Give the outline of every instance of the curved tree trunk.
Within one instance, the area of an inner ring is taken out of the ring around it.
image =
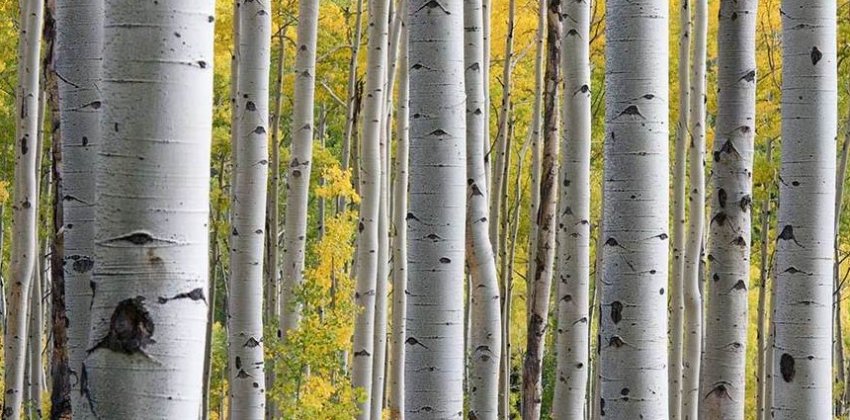
[[[82,397],[80,377],[88,344],[90,309],[92,294],[91,282],[94,263],[94,213],[95,191],[94,163],[101,141],[100,127],[101,103],[101,92],[97,85],[100,81],[103,34],[103,0],[74,0],[56,2],[56,69],[59,94],[60,122],[63,138],[61,143],[62,165],[62,213],[64,232],[65,297],[68,328],[68,348],[71,388],[70,393],[72,413],[89,412],[88,401]]]
[[[693,61],[691,69],[691,82],[689,128],[690,137],[688,163],[689,180],[688,193],[689,208],[687,240],[684,256],[683,285],[684,305],[684,341],[682,392],[682,407],[681,416],[683,420],[696,420],[698,414],[699,396],[699,383],[703,330],[703,303],[701,283],[705,217],[705,186],[706,58],[708,15],[708,0],[695,0],[694,25]]]
[[[527,321],[527,334],[526,351],[523,367],[523,385],[522,404],[523,418],[532,420],[540,417],[543,390],[542,381],[543,354],[545,347],[545,336],[548,324],[552,272],[555,258],[558,178],[559,120],[557,103],[561,61],[561,0],[547,0],[547,48],[543,108],[543,144],[539,192],[540,201],[537,215],[532,215],[536,220],[538,230],[535,257],[535,269],[528,293],[529,313]]]
[[[671,231],[672,257],[670,280],[670,346],[668,362],[669,404],[670,420],[681,420],[684,325],[684,253],[686,241],[685,229],[686,223],[687,153],[690,106],[690,39],[691,23],[690,0],[682,0],[680,14],[680,30],[678,42],[678,79],[679,83],[678,102],[678,117],[676,132],[672,203],[673,207],[673,222]]]
[[[380,210],[381,174],[380,140],[385,127],[383,122],[385,79],[387,60],[386,48],[388,37],[389,0],[374,0],[369,4],[369,39],[367,55],[367,76],[365,92],[362,145],[359,182],[361,198],[355,273],[357,278],[355,289],[355,302],[358,309],[355,325],[353,347],[352,385],[365,391],[365,400],[359,404],[359,419],[368,419],[371,412],[370,408],[374,343],[375,300],[379,259],[377,254],[379,246],[378,223]]]
[[[590,1],[566,1],[564,5],[563,65],[564,71],[564,108],[563,113],[564,149],[561,155],[561,191],[558,216],[558,285],[557,294],[558,316],[556,335],[557,364],[553,408],[556,419],[583,419],[585,414],[589,363],[589,328],[590,236],[591,110],[591,80],[589,54]]]
[[[757,0],[723,0],[720,5],[718,39],[718,108],[716,134],[714,142],[711,210],[712,215],[709,227],[709,279],[707,286],[705,340],[699,397],[701,419],[743,419],[745,406],[745,362],[747,337],[752,195],[752,181],[755,127],[756,68],[755,43],[757,12]]]
[[[668,119],[667,115],[668,73],[668,1],[653,0],[637,3],[627,0],[607,0],[606,65],[606,135],[603,191],[605,207],[603,213],[603,269],[601,309],[601,411],[613,418],[668,418],[666,289],[668,265],[668,189],[658,187],[668,185]]]
[[[4,376],[5,384],[3,418],[20,419],[24,392],[24,377],[29,303],[27,299],[38,252],[37,239],[37,213],[38,154],[36,146],[40,122],[38,118],[38,105],[41,71],[40,43],[42,32],[44,5],[43,0],[21,1],[21,31],[18,62],[18,85],[16,94],[17,106],[21,111],[16,122],[15,145],[15,178],[12,203],[13,215],[12,247],[10,267],[10,280],[7,295],[9,304],[5,328],[4,351]]]
[[[479,419],[493,419],[497,417],[498,403],[499,364],[501,351],[501,315],[498,276],[495,263],[495,257],[489,235],[488,201],[489,195],[484,158],[485,128],[485,88],[482,70],[483,63],[482,8],[481,0],[464,0],[464,57],[466,101],[466,168],[467,180],[466,195],[467,199],[466,220],[466,254],[471,280],[469,293],[471,300],[470,316],[469,361],[469,375],[467,384],[469,397],[469,417]]]
[[[407,419],[461,419],[463,414],[464,339],[463,316],[464,247],[466,191],[465,122],[465,97],[463,75],[463,3],[458,0],[448,0],[441,3],[420,0],[410,4],[409,26],[410,82],[411,141],[410,156],[410,208],[407,218],[409,233],[408,305],[407,309],[405,376],[408,385],[405,390],[405,411]]]
[[[833,412],[831,355],[832,279],[836,161],[835,139],[837,132],[836,0],[783,0],[782,154],[779,216],[778,225],[775,331],[774,390],[771,416],[776,419],[831,418]]]
[[[408,100],[408,26],[402,25],[399,46],[399,73],[398,108],[396,115],[396,132],[397,142],[396,146],[395,171],[392,199],[393,206],[392,217],[393,229],[395,233],[392,243],[393,247],[393,269],[392,276],[393,288],[392,297],[393,301],[392,324],[392,348],[389,404],[391,420],[399,420],[403,418],[405,385],[404,380],[405,341],[407,270],[407,229],[405,220],[407,212],[408,164],[409,143],[408,138],[409,111]],[[403,18],[407,19],[406,11]]]
[[[106,0],[105,5],[104,36],[103,81],[99,86],[103,95],[102,133],[104,137],[97,163],[97,199],[95,205],[95,289],[92,311],[93,320],[110,320],[92,323],[88,353],[81,374],[83,394],[92,405],[89,413],[79,414],[100,418],[198,418],[203,389],[203,356],[207,315],[210,140],[212,136],[214,2],[207,0],[166,0],[143,4],[130,0]],[[176,115],[180,115],[180,124],[172,124]]]
[[[295,64],[295,80],[292,128],[289,162],[287,166],[287,190],[282,269],[283,274],[280,302],[280,337],[283,342],[287,341],[288,333],[299,325],[301,315],[301,304],[296,301],[295,292],[302,286],[305,256],[308,210],[308,197],[312,163],[312,146],[313,140],[316,49],[319,12],[319,0],[299,0],[299,18]]]

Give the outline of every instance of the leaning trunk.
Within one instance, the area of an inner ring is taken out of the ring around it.
[[[355,265],[356,281],[354,297],[357,308],[353,344],[352,385],[365,393],[365,399],[358,404],[359,412],[358,419],[369,419],[371,400],[375,304],[378,269],[378,222],[380,210],[381,174],[380,141],[384,127],[382,115],[384,108],[384,80],[387,64],[386,48],[388,37],[389,0],[376,0],[370,2],[369,25],[369,39],[367,55],[367,76],[365,93],[363,126],[364,130],[360,150],[361,157],[359,183],[361,196],[357,251]]]
[[[497,417],[499,370],[501,347],[501,326],[500,301],[495,257],[489,235],[489,225],[494,222],[488,218],[488,201],[489,193],[484,160],[485,136],[485,88],[482,70],[483,63],[482,8],[481,0],[464,0],[464,57],[466,101],[466,170],[467,180],[466,195],[467,199],[466,220],[466,253],[471,280],[469,294],[471,301],[470,307],[469,374],[467,385],[469,397],[469,417],[481,419],[493,419]]]
[[[669,413],[671,420],[681,420],[683,356],[684,326],[684,260],[683,255],[685,247],[686,205],[687,137],[689,124],[690,84],[690,40],[691,22],[690,1],[684,0],[681,4],[680,17],[680,29],[678,43],[678,78],[679,82],[678,103],[678,118],[676,131],[672,202],[673,206],[672,240],[672,259],[670,281],[670,349],[668,353]]]
[[[21,30],[18,65],[17,105],[21,111],[16,122],[15,145],[15,176],[13,194],[13,229],[9,287],[7,293],[9,307],[5,329],[4,350],[5,394],[3,412],[4,418],[18,419],[21,415],[22,402],[24,395],[24,377],[27,330],[28,294],[38,254],[36,236],[37,215],[36,210],[38,198],[37,191],[38,154],[36,146],[39,128],[38,109],[40,70],[40,44],[42,32],[44,0],[21,1]]]
[[[689,206],[687,240],[684,253],[683,288],[684,304],[684,323],[682,397],[681,419],[686,420],[697,420],[700,396],[699,383],[703,329],[703,305],[701,281],[705,215],[705,182],[706,60],[708,0],[696,0],[694,27],[693,61],[691,71],[691,87],[689,113],[689,130],[690,135],[688,163],[689,181],[688,198]]]
[[[835,140],[837,131],[836,0],[784,0],[782,4],[783,16],[782,46],[783,50],[782,89],[782,162],[780,172],[780,201],[778,223],[775,330],[774,389],[771,413],[774,419],[832,418],[831,322],[832,316],[832,278],[836,160]]]

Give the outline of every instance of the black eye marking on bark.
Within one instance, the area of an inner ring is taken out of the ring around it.
[[[737,12],[733,12],[731,15],[731,20],[733,21],[737,20],[738,16]]]
[[[795,361],[793,357],[787,353],[783,353],[780,359],[780,370],[783,380],[788,383],[792,382],[794,378],[795,374]]]
[[[88,272],[92,270],[94,265],[94,261],[89,257],[87,256],[74,255],[65,258],[70,259],[74,261],[72,265],[73,270],[78,273],[84,273]]]
[[[206,61],[200,60],[196,62],[197,63],[201,69],[205,69],[207,66],[207,65]]]
[[[237,356],[235,358],[234,365],[236,369],[241,369],[242,367],[241,357]]]
[[[106,246],[120,247],[124,247],[128,245],[145,246],[172,246],[180,244],[177,241],[169,239],[157,238],[152,235],[147,231],[139,230],[117,237],[105,240],[101,243]]]
[[[737,236],[731,243],[734,245],[741,247],[746,247],[747,244],[745,238],[744,240],[743,236]]]
[[[358,232],[362,232],[365,228],[365,226],[363,222],[359,222],[358,227]]]
[[[415,338],[411,336],[406,339],[405,342],[406,345],[417,345],[422,347],[426,349],[430,348],[426,346]]]
[[[254,337],[249,337],[246,341],[243,347],[251,348],[255,348],[259,346],[261,344],[261,340],[259,340]]]
[[[746,282],[745,284],[744,280],[738,280],[732,288],[734,290],[739,290],[746,291],[747,289]]]
[[[429,234],[424,237],[434,242],[439,242],[443,240],[443,238],[438,235],[434,233]]]
[[[740,207],[742,211],[746,212],[751,208],[752,204],[752,199],[750,195],[744,195],[741,199],[739,203]]]
[[[578,36],[578,34],[577,30],[573,29],[570,29],[567,33],[566,35],[569,36]]]
[[[234,236],[239,236],[238,230],[235,228],[233,228],[231,233],[233,237]]]
[[[445,257],[441,257],[439,260],[441,264],[447,264],[451,263],[451,261],[450,259]]]
[[[418,222],[420,221],[413,213],[409,212],[408,212],[405,218],[406,221],[414,220]]]
[[[483,196],[483,194],[479,187],[475,184],[474,184],[470,186],[471,191],[471,195],[474,196]]]
[[[354,353],[354,357],[369,357],[370,355],[370,353],[365,349],[364,349]]]
[[[622,319],[623,303],[616,301],[611,304],[611,313],[610,311],[611,318],[614,324],[618,324]]]
[[[714,162],[719,161],[722,153],[728,154],[729,155],[733,155],[740,158],[740,154],[735,147],[731,140],[727,140],[719,149],[713,152]]]
[[[246,104],[246,110],[251,111],[256,111],[256,106],[254,102],[252,101],[248,101]]]
[[[627,107],[614,119],[616,119],[625,115],[631,115],[638,116],[644,119],[646,118],[641,114],[641,113],[639,109],[636,105],[631,105]]]
[[[256,134],[261,135],[266,133],[266,131],[264,127],[262,126],[257,126],[253,132]]]
[[[724,188],[720,188],[717,195],[718,197],[718,203],[721,208],[725,208],[727,199],[727,193]]]
[[[573,298],[572,299],[572,295],[567,294],[569,295],[565,295],[559,300],[566,302],[571,302]]]
[[[82,138],[82,144],[83,146],[87,146],[89,142],[89,141],[88,137],[84,136]]]
[[[726,385],[723,383],[719,383],[706,395],[705,399],[708,399],[710,397],[714,397],[720,399],[726,399],[733,400],[727,389]]]
[[[21,139],[20,143],[21,145],[21,152],[22,156],[27,154],[29,150],[28,145],[28,135],[24,135]]]
[[[646,94],[641,97],[647,100],[651,100],[655,98],[655,95],[653,94]]]
[[[668,235],[665,233],[661,233],[661,234],[654,236],[656,237],[663,241],[668,239]]]
[[[451,15],[451,12],[446,9],[441,3],[436,0],[430,0],[413,13],[417,13],[422,10],[426,8],[430,10],[431,9],[439,8],[441,10],[447,15]]]
[[[612,336],[609,340],[609,346],[617,348],[619,348],[625,345],[625,343],[619,336],[615,335],[616,336]]]
[[[187,292],[179,293],[170,298],[166,297],[158,297],[158,303],[163,304],[167,303],[168,301],[180,299],[189,299],[193,301],[202,301],[206,303],[204,292],[202,288],[197,288]]]
[[[143,348],[156,341],[152,338],[155,326],[150,314],[144,306],[144,297],[138,295],[137,297],[123,300],[117,304],[111,317],[109,330],[106,336],[99,341],[95,346],[88,350],[88,354],[100,348],[130,355],[140,353],[148,357]]]
[[[753,70],[751,70],[739,79],[739,81],[754,82],[756,74],[756,72],[754,68]]]
[[[608,246],[620,246],[620,245],[616,239],[612,237],[610,237],[606,240],[605,245]]]
[[[803,246],[796,240],[793,230],[793,227],[790,225],[784,225],[782,232],[778,235],[777,240],[792,240],[796,244],[801,247]]]
[[[726,219],[727,221],[727,217],[726,213],[721,211],[722,212],[719,212],[712,218],[711,223],[715,223],[715,222],[720,226],[724,226]]]
[[[820,60],[822,59],[823,55],[821,51],[815,46],[812,49],[810,54],[812,63],[813,65],[817,65]]]
[[[243,369],[239,369],[237,374],[237,378],[242,379],[244,379],[250,377],[250,375]]]
[[[448,135],[449,134],[445,131],[441,129],[436,129],[430,133],[430,135],[439,137],[443,137]]]
[[[587,84],[583,84],[578,90],[576,93],[588,93],[590,90],[589,86]]]
[[[208,16],[208,22],[211,23],[215,21],[215,20],[214,16]]]
[[[622,390],[621,388],[620,394],[623,396],[628,396],[630,393],[630,389],[628,388],[623,388]]]

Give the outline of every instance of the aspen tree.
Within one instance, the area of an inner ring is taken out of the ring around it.
[[[579,419],[584,417],[588,382],[590,317],[589,309],[590,257],[590,228],[591,86],[589,53],[590,0],[564,2],[564,17],[562,63],[564,70],[563,141],[564,149],[561,154],[560,196],[558,229],[557,290],[558,320],[556,335],[557,365],[553,408],[556,419]]]
[[[355,324],[353,348],[352,385],[365,391],[365,400],[359,404],[359,419],[369,418],[371,397],[376,286],[378,271],[378,222],[380,210],[381,174],[380,141],[384,128],[383,119],[385,86],[384,82],[387,64],[386,48],[388,37],[389,0],[376,0],[369,3],[369,40],[367,50],[367,63],[363,123],[363,133],[360,152],[359,179],[361,196],[357,252],[355,263],[356,281],[354,297],[358,311]]]
[[[614,418],[668,418],[666,287],[667,283],[668,229],[668,192],[659,186],[668,186],[667,103],[668,81],[668,1],[654,0],[638,3],[627,0],[608,0],[606,34],[606,131],[603,193],[604,197],[602,244],[603,268],[601,307],[600,403],[602,415]]]
[[[469,292],[470,300],[469,374],[467,384],[470,401],[470,417],[482,419],[496,419],[498,408],[499,367],[501,352],[501,314],[498,278],[495,257],[489,235],[489,226],[493,221],[488,218],[489,189],[484,162],[485,139],[485,85],[482,71],[483,61],[483,12],[481,0],[464,0],[464,56],[466,103],[466,172],[467,180],[466,195],[467,199],[466,218],[466,255],[471,279]]]
[[[103,101],[101,128],[103,139],[96,165],[94,296],[90,340],[80,377],[83,396],[92,404],[88,413],[76,413],[86,418],[198,418],[202,400],[203,378],[203,355],[208,307],[208,240],[210,141],[212,134],[212,102],[214,21],[214,2],[207,0],[164,0],[142,3],[130,0],[106,0],[105,9],[103,60],[101,90]]]
[[[463,325],[464,240],[465,228],[466,184],[465,105],[463,47],[463,3],[459,0],[417,0],[410,3],[409,23],[410,97],[410,206],[407,216],[408,234],[408,297],[405,348],[405,411],[407,419],[461,419],[463,414],[464,333]]]
[[[782,53],[782,162],[780,172],[780,200],[777,230],[776,308],[773,323],[775,327],[773,386],[771,416],[776,419],[831,418],[833,412],[831,355],[832,279],[836,161],[835,143],[837,128],[836,0],[783,0]]]
[[[100,129],[100,117],[102,109],[101,92],[96,85],[100,82],[103,33],[103,0],[72,0],[56,2],[56,54],[55,71],[63,77],[58,78],[59,114],[62,136],[61,148],[62,162],[62,207],[64,251],[64,274],[66,313],[68,321],[68,351],[70,374],[70,393],[72,413],[88,412],[88,402],[80,391],[80,378],[82,363],[88,346],[89,314],[92,296],[91,282],[94,263],[94,206],[95,188],[94,163],[101,140]]]
[[[16,91],[17,106],[21,111],[16,121],[15,146],[15,177],[12,198],[13,221],[9,287],[7,291],[8,306],[4,344],[4,386],[3,419],[20,419],[24,392],[24,376],[29,302],[27,298],[38,254],[36,204],[38,200],[37,190],[38,154],[36,146],[40,122],[38,118],[38,103],[40,87],[40,45],[42,33],[44,6],[43,0],[21,1],[21,24],[18,61],[18,85]]]
[[[280,302],[280,337],[285,343],[289,332],[298,326],[301,316],[301,305],[296,301],[295,292],[303,282],[303,275],[306,244],[309,188],[312,165],[312,150],[314,127],[314,104],[316,68],[316,48],[318,32],[319,6],[318,0],[300,0],[295,67],[295,81],[292,123],[292,137],[289,160],[287,167],[287,187],[282,270],[283,278]]]
[[[709,266],[706,302],[705,350],[703,356],[700,391],[698,395],[700,407],[700,418],[713,419],[743,419],[745,406],[745,364],[748,317],[748,298],[750,262],[753,157],[755,130],[756,65],[755,47],[757,0],[722,0],[720,5],[718,39],[718,111],[713,153],[711,217],[707,255]]]
[[[681,0],[679,13],[680,29],[678,40],[678,64],[677,75],[679,84],[678,101],[678,117],[676,131],[672,202],[673,209],[671,233],[672,257],[670,280],[670,346],[668,362],[669,404],[670,420],[681,420],[684,324],[684,254],[686,238],[685,230],[686,218],[687,150],[690,107],[690,41],[691,21],[690,0]]]

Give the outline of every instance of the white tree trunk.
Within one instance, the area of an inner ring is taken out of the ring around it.
[[[782,155],[779,217],[778,224],[775,331],[774,392],[771,416],[776,419],[828,418],[832,416],[831,322],[832,316],[832,272],[834,229],[834,214],[837,119],[836,0],[784,0],[782,4],[783,16]]]
[[[566,1],[564,5],[563,52],[562,65],[564,69],[564,107],[563,111],[564,149],[561,155],[561,193],[559,207],[557,277],[559,281],[557,294],[558,316],[556,335],[557,362],[553,403],[554,417],[558,419],[584,419],[589,362],[589,329],[590,235],[590,216],[591,96],[591,80],[589,54],[590,1]]]
[[[601,414],[613,418],[632,418],[661,419],[668,417],[667,330],[668,212],[668,139],[667,97],[668,93],[668,1],[653,0],[637,3],[627,0],[607,0],[606,63],[606,128],[604,178],[603,190],[605,207],[603,213],[603,269],[601,309]]]
[[[237,51],[237,93],[236,106],[233,111],[237,113],[235,166],[233,176],[233,190],[231,228],[230,274],[228,302],[228,358],[230,378],[231,412],[235,418],[262,419],[265,411],[265,389],[263,323],[263,269],[268,168],[269,79],[271,32],[271,12],[269,4],[248,0],[243,0],[239,5],[239,45]]]
[[[764,420],[769,409],[766,399],[767,386],[769,382],[767,376],[768,364],[767,359],[768,345],[770,345],[767,325],[769,321],[768,313],[768,299],[769,277],[768,272],[770,217],[772,194],[770,189],[772,185],[768,184],[765,199],[762,204],[761,213],[760,266],[760,286],[757,311],[757,329],[758,349],[756,367],[757,371],[756,375],[758,386],[756,399],[756,420]],[[772,140],[767,142],[766,161],[772,164]]]
[[[755,125],[756,66],[755,45],[757,10],[757,0],[722,0],[720,5],[718,39],[718,107],[716,133],[713,150],[712,198],[711,202],[712,216],[709,226],[709,269],[707,285],[705,339],[699,397],[701,419],[743,419],[745,406],[745,362],[747,337],[751,231],[752,183]]]
[[[62,200],[64,234],[65,290],[66,315],[68,320],[68,351],[70,374],[70,395],[73,413],[89,412],[88,402],[80,391],[81,364],[86,354],[90,324],[90,308],[92,296],[91,280],[94,263],[94,205],[95,189],[94,164],[100,143],[101,92],[96,84],[100,82],[103,35],[103,0],[73,0],[58,2],[56,6],[56,69],[59,95],[60,121],[62,136]]]
[[[16,104],[20,112],[17,119],[14,145],[15,161],[15,177],[12,206],[13,212],[12,248],[10,267],[10,279],[7,298],[9,307],[5,328],[4,351],[4,375],[5,385],[3,418],[20,419],[24,388],[24,377],[28,316],[28,292],[38,256],[37,239],[37,207],[38,159],[37,140],[40,123],[38,116],[38,103],[40,87],[40,44],[43,22],[44,0],[30,0],[21,3],[21,25],[18,64],[18,85],[16,95]]]
[[[684,322],[682,396],[682,405],[681,418],[685,420],[697,420],[699,400],[699,384],[703,329],[701,274],[705,218],[705,185],[706,57],[708,17],[708,0],[695,0],[693,35],[693,61],[691,69],[691,86],[689,113],[689,145],[688,168],[689,176],[688,197],[689,207],[687,241],[684,253],[683,287],[684,303]]]
[[[536,219],[537,237],[533,277],[529,278],[527,327],[526,352],[523,365],[523,379],[522,410],[524,419],[536,419],[540,417],[543,393],[542,374],[545,337],[548,327],[550,295],[556,246],[556,227],[558,194],[558,156],[559,142],[558,87],[560,82],[561,50],[561,0],[547,0],[547,31],[546,62],[543,105],[543,141],[540,180],[539,186],[531,186],[539,189],[539,206],[536,213],[530,216]]]
[[[312,164],[312,149],[314,126],[314,102],[316,67],[316,51],[319,10],[319,0],[300,0],[297,34],[297,44],[295,62],[295,80],[290,153],[287,169],[287,190],[282,269],[283,274],[280,301],[280,338],[285,343],[289,332],[298,326],[301,316],[301,304],[297,302],[295,292],[302,286],[306,244],[309,188]]]
[[[354,138],[354,130],[356,126],[356,118],[358,105],[356,91],[358,59],[360,49],[362,30],[362,12],[363,0],[357,0],[355,18],[353,39],[351,41],[351,55],[349,63],[346,104],[346,120],[343,140],[341,165],[343,170],[349,170],[352,146],[352,138]],[[342,212],[345,208],[345,198],[340,197],[337,202],[337,212]]]
[[[493,160],[490,186],[489,191],[501,191],[503,186],[507,181],[503,175],[506,164],[506,155],[508,151],[508,123],[511,93],[511,86],[513,55],[513,41],[515,25],[515,0],[509,0],[507,25],[502,78],[502,101],[498,118],[498,129],[495,145],[490,150],[488,154]],[[488,228],[492,247],[496,248],[499,243],[499,221],[507,215],[500,214],[501,202],[507,198],[499,194],[494,194],[489,197],[489,219],[493,221]],[[489,106],[489,92],[485,97],[485,104]],[[489,66],[483,66],[488,71],[485,75],[485,81],[489,76]],[[489,64],[489,52],[488,50],[484,62]],[[485,49],[489,50],[489,41],[485,41]],[[487,17],[487,10],[483,13]],[[485,86],[490,87],[486,82]]]
[[[399,71],[398,110],[396,114],[396,146],[395,171],[392,199],[393,206],[392,219],[394,235],[392,240],[393,250],[393,267],[392,276],[393,288],[392,297],[393,301],[392,324],[392,346],[389,406],[391,419],[402,420],[404,411],[404,367],[405,353],[404,344],[406,316],[407,254],[407,230],[405,218],[407,213],[408,165],[409,144],[408,139],[409,110],[408,105],[408,31],[406,24],[402,26],[399,47]],[[407,20],[407,12],[403,17]]]
[[[537,215],[540,203],[540,179],[542,163],[542,145],[540,132],[542,123],[540,114],[542,107],[543,98],[545,47],[547,8],[547,0],[540,0],[538,6],[538,24],[535,42],[535,81],[531,120],[529,124],[529,140],[531,144],[531,159],[530,208],[529,215]],[[539,228],[537,217],[532,216],[530,219],[528,247],[528,254],[526,272],[527,276],[534,272],[536,257]],[[526,313],[530,315],[529,306],[530,302],[526,302]]]
[[[494,222],[488,218],[489,189],[484,162],[485,139],[485,86],[482,72],[483,60],[483,12],[481,0],[464,0],[464,56],[466,103],[466,172],[467,180],[466,195],[467,199],[466,218],[466,255],[471,280],[469,292],[470,299],[469,376],[467,380],[469,399],[469,417],[479,419],[493,419],[497,418],[498,404],[499,367],[501,352],[501,320],[500,297],[495,257],[489,235],[489,224]]]
[[[686,218],[687,154],[690,95],[690,46],[691,16],[689,0],[682,0],[680,7],[680,29],[678,41],[678,79],[679,83],[678,102],[678,118],[676,131],[672,202],[673,208],[672,239],[672,259],[670,279],[670,348],[668,353],[669,413],[671,420],[681,420],[684,325],[684,260],[683,255],[686,242],[685,228]]]
[[[410,207],[407,219],[409,234],[408,309],[407,307],[405,377],[408,385],[405,390],[405,410],[408,419],[460,419],[463,415],[464,332],[463,325],[464,247],[466,191],[465,102],[463,48],[463,3],[458,0],[419,0],[410,4],[409,26],[410,82],[411,141],[410,156]]]
[[[203,356],[207,318],[209,177],[213,78],[214,2],[207,0],[165,0],[143,4],[130,0],[106,0],[105,5],[104,36],[103,81],[99,86],[103,95],[102,135],[103,141],[96,165],[95,246],[94,294],[90,340],[81,376],[83,394],[91,404],[90,413],[78,413],[88,418],[198,418],[202,398]]]
[[[365,391],[365,400],[359,404],[359,419],[368,419],[371,412],[370,408],[373,358],[375,306],[379,240],[378,233],[378,222],[380,210],[381,172],[380,141],[384,126],[383,121],[385,97],[385,86],[384,81],[387,64],[386,48],[388,37],[389,0],[374,0],[369,4],[369,36],[364,107],[362,144],[359,182],[361,198],[355,273],[357,278],[355,289],[355,301],[358,311],[355,323],[353,348],[352,385]]]

